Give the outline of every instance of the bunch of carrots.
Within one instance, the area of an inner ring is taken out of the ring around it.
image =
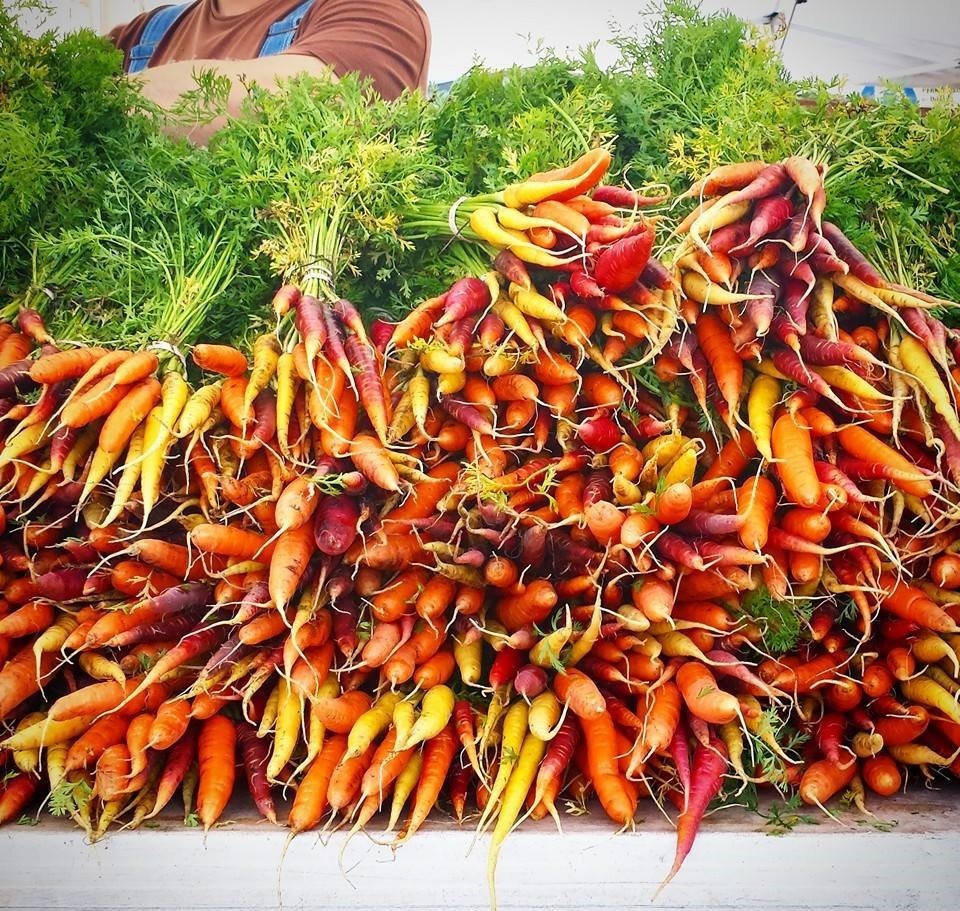
[[[824,215],[823,173],[807,159],[723,166],[690,189],[699,204],[655,259],[657,223],[640,210],[663,200],[602,183],[610,156],[598,149],[566,168],[534,177],[471,209],[470,231],[494,248],[487,274],[463,277],[396,323],[365,323],[350,302],[285,284],[273,298],[277,329],[256,339],[248,356],[232,346],[199,344],[183,359],[167,345],[143,351],[59,347],[32,310],[0,329],[0,583],[0,773],[0,822],[15,820],[38,801],[100,838],[114,822],[133,827],[163,811],[179,791],[186,818],[208,829],[222,818],[241,772],[259,813],[276,823],[282,810],[292,834],[331,824],[365,828],[382,812],[403,844],[441,803],[491,833],[490,888],[501,843],[521,818],[559,817],[563,803],[595,799],[617,827],[631,827],[641,798],[677,808],[677,873],[709,805],[758,785],[822,806],[846,791],[865,813],[865,793],[895,794],[910,774],[960,773],[960,554],[957,336],[931,310],[951,305],[886,281]],[[803,636],[771,649],[771,634],[787,617]]]

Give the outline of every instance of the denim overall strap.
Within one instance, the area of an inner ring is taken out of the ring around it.
[[[295,38],[296,32],[303,18],[312,6],[313,0],[306,0],[281,19],[274,23],[268,30],[267,35],[258,53],[258,57],[266,57],[281,53],[289,48]]]
[[[188,2],[184,4],[164,7],[156,11],[149,19],[141,35],[140,40],[130,51],[128,73],[138,73],[147,67],[158,45],[183,14],[192,4]]]

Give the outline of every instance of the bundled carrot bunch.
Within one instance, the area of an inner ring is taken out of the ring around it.
[[[210,827],[224,814],[240,763],[259,812],[276,821],[276,787],[293,794],[287,821],[294,834],[334,819],[363,827],[388,808],[390,831],[411,806],[399,843],[419,829],[444,793],[459,820],[476,809],[480,830],[491,827],[490,880],[502,841],[522,814],[559,817],[560,799],[585,801],[591,792],[617,826],[631,825],[641,797],[674,803],[679,810],[676,873],[713,798],[763,784],[823,805],[840,791],[894,793],[909,769],[959,771],[960,558],[956,506],[955,336],[929,310],[940,302],[890,284],[825,220],[822,174],[805,159],[718,169],[692,190],[705,200],[682,225],[672,271],[653,257],[655,225],[636,211],[653,199],[600,184],[610,159],[602,150],[472,205],[470,229],[499,249],[486,275],[464,276],[396,324],[365,325],[353,306],[310,281],[282,287],[273,301],[278,328],[257,338],[249,355],[217,343],[194,346],[189,367],[169,345],[150,350],[58,349],[32,311],[0,330],[3,533],[0,543],[0,719],[5,725],[0,822],[17,817],[38,793],[97,838],[117,819],[137,826],[183,792],[186,817]]]

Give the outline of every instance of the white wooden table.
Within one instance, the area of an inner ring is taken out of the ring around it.
[[[563,837],[547,822],[525,825],[505,843],[497,873],[499,908],[586,911],[604,908],[746,909],[880,911],[953,911],[960,893],[960,794],[920,790],[907,796],[872,804],[876,813],[899,823],[891,833],[858,823],[855,813],[843,813],[844,827],[824,818],[820,825],[800,825],[783,837],[771,837],[758,816],[730,810],[707,820],[681,873],[651,906],[651,898],[674,855],[674,830],[653,808],[635,832],[615,836],[599,814],[565,818]],[[441,909],[488,911],[485,837],[471,851],[472,831],[441,820],[432,824],[396,852],[361,833],[347,845],[340,867],[343,831],[324,838],[308,832],[293,840],[280,867],[287,831],[243,818],[205,834],[171,819],[156,828],[114,833],[91,847],[72,826],[45,816],[38,827],[8,826],[0,830],[0,907],[26,910],[74,908],[95,911],[178,909],[237,911],[244,909],[360,911],[367,909]]]

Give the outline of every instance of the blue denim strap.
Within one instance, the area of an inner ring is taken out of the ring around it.
[[[266,37],[258,53],[258,57],[265,57],[278,54],[288,49],[294,40],[298,28],[303,18],[312,6],[313,0],[306,0],[281,19],[276,22],[268,29]]]
[[[138,73],[147,67],[157,47],[181,16],[193,4],[188,2],[183,4],[164,7],[159,9],[151,15],[144,28],[139,41],[130,51],[128,73]]]

